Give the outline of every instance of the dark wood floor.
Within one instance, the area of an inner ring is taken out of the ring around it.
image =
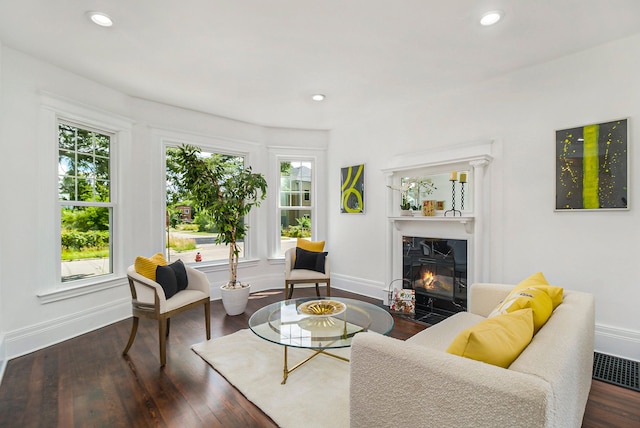
[[[138,335],[127,357],[122,357],[121,352],[127,341],[131,323],[129,319],[16,359],[9,361],[0,389],[0,427],[240,427],[275,427],[273,422],[190,349],[191,345],[204,340],[203,311],[195,310],[176,316],[172,321],[167,353],[167,365],[163,370],[159,367],[157,327],[154,321],[141,320]],[[640,393],[594,380],[584,420],[583,427],[640,427]],[[248,318],[255,309],[282,299],[282,290],[253,294],[245,314],[233,317],[226,317],[219,301],[212,304],[212,338],[219,337],[247,327]],[[421,330],[425,326],[397,318],[391,336],[404,340]],[[295,297],[313,296],[313,289],[296,289]],[[338,290],[333,291],[333,295],[375,301]]]

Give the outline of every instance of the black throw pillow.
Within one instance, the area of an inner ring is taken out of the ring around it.
[[[156,266],[156,282],[160,284],[165,293],[165,297],[169,299],[178,292],[186,289],[188,282],[186,268],[181,260],[177,260],[176,262],[166,266]]]
[[[296,247],[296,258],[293,269],[303,269],[316,271],[318,272],[325,273],[325,259],[329,252],[314,252],[305,250],[299,247]]]
[[[164,291],[166,299],[170,298],[177,293],[178,289],[176,274],[174,270],[169,266],[156,266],[156,282],[161,285]]]
[[[174,271],[176,276],[177,284],[177,291],[181,291],[187,288],[188,283],[188,279],[186,269],[184,263],[180,259],[169,265]]]

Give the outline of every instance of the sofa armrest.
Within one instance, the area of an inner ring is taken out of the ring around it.
[[[429,426],[484,427],[506,426],[513,427],[545,427],[550,419],[551,405],[551,391],[549,385],[537,377],[516,372],[373,333],[361,333],[354,337],[351,350],[350,377],[350,420],[352,428],[365,427]]]
[[[486,317],[495,309],[500,302],[502,302],[513,289],[515,285],[509,284],[487,283],[473,283],[469,289],[468,302],[468,312],[470,312],[481,316]]]

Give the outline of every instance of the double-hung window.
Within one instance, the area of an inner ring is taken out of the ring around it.
[[[229,250],[227,245],[216,243],[218,230],[210,213],[197,210],[189,190],[181,187],[175,158],[177,153],[177,147],[167,145],[165,155],[166,179],[166,253],[168,261],[180,259],[187,263],[220,263],[229,261]],[[202,147],[200,155],[206,162],[219,165],[230,175],[244,167],[245,159],[242,155],[223,153]],[[245,256],[245,237],[237,243],[241,258]]]
[[[113,273],[112,247],[114,206],[112,195],[112,148],[115,134],[71,122],[58,120],[58,196],[60,217],[61,281],[66,282]]]
[[[288,248],[295,247],[297,238],[312,238],[312,223],[314,219],[314,185],[313,181],[314,173],[314,164],[312,160],[283,160],[279,160],[280,170],[279,197],[278,214],[279,212],[281,237],[280,241],[279,252],[282,256]]]

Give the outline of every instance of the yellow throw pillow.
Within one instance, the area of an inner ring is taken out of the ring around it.
[[[167,263],[162,253],[158,253],[149,258],[141,256],[136,257],[134,264],[135,271],[140,274],[156,282],[156,270],[157,266],[166,266]]]
[[[533,336],[533,311],[527,308],[486,319],[460,333],[449,346],[446,351],[452,354],[472,359],[501,367],[508,368],[511,364],[529,344]]]
[[[503,314],[508,313],[527,308],[531,308],[533,313],[534,335],[545,324],[552,314],[553,308],[552,300],[545,291],[535,288],[529,288],[525,289],[512,291],[502,303],[497,306],[489,316],[489,318]]]
[[[548,294],[552,301],[554,310],[560,303],[561,305],[563,298],[563,287],[551,286],[541,272],[538,273],[534,274],[522,281],[515,287],[513,291],[517,291],[529,288],[535,288],[544,291]]]
[[[297,238],[297,247],[301,248],[308,251],[317,252],[323,252],[325,243],[325,241],[312,241],[305,239],[301,238]]]

